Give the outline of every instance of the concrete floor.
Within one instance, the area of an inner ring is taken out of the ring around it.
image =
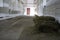
[[[0,40],[18,40],[19,39],[22,32],[25,26],[26,27],[33,26],[33,22],[32,19],[34,18],[30,17],[24,16],[19,17],[21,16],[13,18],[12,18],[5,20],[1,20],[0,23]]]

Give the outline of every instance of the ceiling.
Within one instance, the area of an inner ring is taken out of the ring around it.
[[[37,0],[22,0],[24,3],[24,5],[25,3],[27,7],[29,7],[36,6]]]

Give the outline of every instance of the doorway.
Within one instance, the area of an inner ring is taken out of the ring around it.
[[[29,17],[30,13],[30,8],[27,8],[27,14]]]

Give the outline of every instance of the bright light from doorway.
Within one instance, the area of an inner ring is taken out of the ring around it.
[[[35,10],[35,7],[26,7],[26,9],[24,15],[28,16],[27,14],[27,8],[30,8],[30,15],[29,16],[33,16],[38,14],[37,13]]]
[[[38,13],[36,12],[34,7],[29,8],[31,9],[30,12],[30,16],[33,16]]]

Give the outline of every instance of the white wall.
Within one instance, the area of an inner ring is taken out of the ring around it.
[[[37,9],[38,15],[38,16],[42,16],[43,14],[43,0],[39,0],[38,3]]]

